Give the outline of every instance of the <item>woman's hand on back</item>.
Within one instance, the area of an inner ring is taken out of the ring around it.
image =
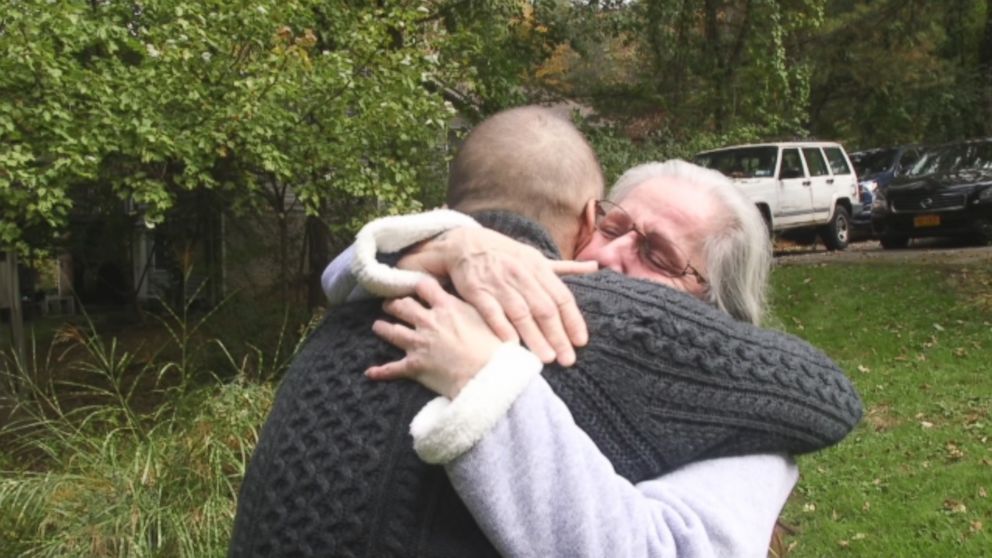
[[[449,294],[435,280],[427,279],[418,283],[416,291],[420,300],[408,297],[386,301],[383,306],[385,312],[409,325],[378,320],[374,323],[373,330],[378,336],[407,352],[403,359],[367,369],[366,374],[372,380],[411,379],[440,394],[453,399],[462,388],[487,362],[502,342],[472,306]]]

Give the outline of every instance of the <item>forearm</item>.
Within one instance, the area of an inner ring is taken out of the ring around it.
[[[351,269],[355,256],[355,245],[352,244],[338,255],[324,270],[321,277],[322,288],[330,306],[340,305],[350,300],[367,297],[371,295],[359,285]]]
[[[439,253],[429,250],[405,256],[397,261],[395,267],[377,260],[380,254],[386,252],[400,252],[444,231],[459,227],[478,226],[470,217],[450,210],[437,210],[423,213],[382,218],[368,223],[359,233],[355,242],[333,260],[323,271],[321,279],[322,288],[331,306],[351,300],[380,296],[403,296],[412,293],[417,280],[424,276],[417,272],[437,275]]]
[[[859,422],[862,404],[852,383],[828,356],[797,337],[733,320],[730,316],[681,292],[604,271],[598,274],[566,279],[579,300],[594,336],[587,352],[579,358],[594,370],[606,367],[629,382],[647,376],[643,409],[628,404],[623,411],[649,431],[666,432],[673,423],[724,425],[719,438],[706,439],[711,445],[695,446],[706,455],[728,455],[770,451],[794,454],[818,450],[840,441]],[[671,453],[662,436],[652,436],[658,454],[675,463],[691,462],[696,452]],[[559,374],[548,380],[572,407],[566,383],[574,383]],[[615,325],[617,315],[624,316],[623,326]],[[673,389],[684,396],[671,397]]]
[[[437,265],[431,266],[423,265],[423,261],[433,261],[437,258],[426,257],[419,260],[405,260],[406,266],[394,267],[378,261],[378,254],[398,252],[450,229],[461,227],[480,227],[472,218],[458,212],[444,209],[417,214],[380,218],[366,225],[356,236],[354,261],[351,269],[359,284],[375,295],[386,297],[397,297],[411,294],[417,282],[425,278],[431,272],[436,274],[441,272]]]
[[[619,476],[589,438],[574,423],[568,410],[541,379],[533,380],[507,413],[477,444],[445,466],[452,483],[494,545],[506,556],[765,556],[775,519],[796,479],[794,464],[779,456],[759,456],[716,460],[692,465],[656,480],[633,485]]]

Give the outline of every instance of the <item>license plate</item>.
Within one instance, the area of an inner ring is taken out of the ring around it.
[[[914,227],[920,228],[925,227],[932,227],[940,225],[940,215],[920,215],[915,217],[914,218]]]

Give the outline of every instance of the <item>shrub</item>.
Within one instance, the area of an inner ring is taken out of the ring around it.
[[[172,320],[163,322],[177,348],[158,352],[181,356],[164,362],[145,361],[120,347],[116,339],[105,340],[92,330],[70,327],[61,332],[44,359],[33,358],[31,366],[8,357],[6,361],[8,392],[15,394],[11,418],[0,429],[0,442],[7,456],[0,460],[0,539],[7,555],[42,556],[208,556],[225,554],[233,521],[239,484],[274,395],[273,383],[249,381],[262,369],[272,370],[275,361],[258,352],[236,361],[223,345],[214,341],[236,371],[234,379],[221,382],[213,372],[199,369],[188,356],[202,352],[193,333],[199,325],[186,326],[185,315],[170,313]],[[82,355],[63,366],[65,354],[82,347]],[[205,383],[190,380],[206,375],[215,379]]]

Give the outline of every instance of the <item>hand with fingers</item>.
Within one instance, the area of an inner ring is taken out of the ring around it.
[[[475,307],[499,338],[506,341],[519,339],[545,363],[556,360],[565,367],[575,363],[574,346],[583,346],[589,341],[586,325],[572,294],[561,280],[560,275],[590,273],[599,269],[595,262],[557,261],[549,260],[534,248],[491,230],[475,228],[461,228],[448,231],[433,241],[422,246],[419,252],[401,260],[400,266],[411,265],[450,279],[455,289],[464,300]]]
[[[386,313],[406,323],[395,323],[379,320],[373,324],[373,330],[379,337],[407,352],[403,359],[367,369],[366,374],[372,380],[411,379],[440,394],[453,399],[461,389],[487,362],[502,342],[472,306],[446,292],[435,280],[425,279],[418,284],[416,291],[421,301],[408,297],[386,301],[383,306]]]

